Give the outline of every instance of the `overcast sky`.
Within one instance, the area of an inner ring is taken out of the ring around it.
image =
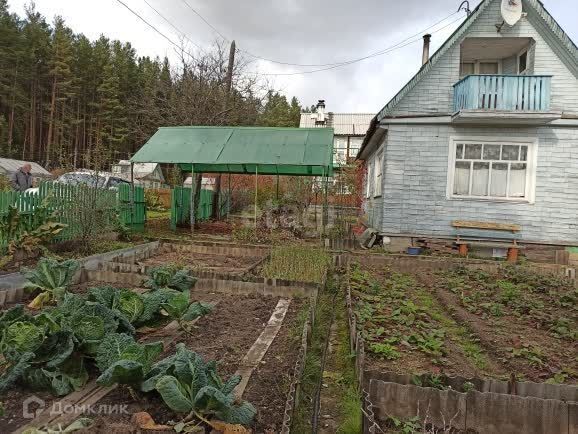
[[[411,36],[419,35],[407,42],[418,41],[384,55],[346,66],[312,74],[268,77],[273,86],[289,96],[296,95],[303,105],[315,104],[318,99],[325,98],[328,111],[345,112],[377,112],[407,81],[420,67],[422,46],[420,36],[426,28],[456,12],[460,0],[186,0],[226,38],[235,39],[238,47],[259,56],[283,62],[306,64],[323,64],[339,62],[363,56],[390,47]],[[61,15],[72,29],[96,40],[101,33],[111,38],[130,42],[141,55],[174,57],[174,53],[169,43],[136,18],[116,0],[35,0],[37,9],[51,21],[55,15]],[[210,46],[219,36],[184,4],[184,0],[146,0],[193,41],[204,47]],[[576,0],[542,0],[546,7],[574,41],[578,41],[578,16]],[[122,0],[172,39],[178,42],[178,34],[142,0]],[[432,50],[436,50],[466,16],[464,12],[454,15],[428,31],[433,32]],[[259,60],[251,63],[250,69],[269,74],[305,71],[320,68],[286,66]],[[12,10],[21,15],[30,0],[8,0]],[[480,0],[470,0],[472,10]]]

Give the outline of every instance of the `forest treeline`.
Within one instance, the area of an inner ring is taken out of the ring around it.
[[[227,92],[226,82],[229,47],[218,43],[193,57],[183,50],[173,65],[167,58],[162,59],[138,56],[130,43],[101,37],[94,41],[72,31],[61,18],[57,17],[50,23],[31,5],[23,18],[9,12],[7,0],[0,0],[0,156],[39,162],[49,168],[108,167],[112,162],[129,157],[161,126],[185,125],[298,126],[301,108],[296,97],[288,101],[285,96],[270,90],[262,78],[248,71],[246,62],[239,56],[233,68],[231,93]]]

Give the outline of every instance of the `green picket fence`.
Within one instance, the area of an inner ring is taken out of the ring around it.
[[[112,190],[96,189],[82,185],[67,185],[49,182],[40,184],[38,191],[34,193],[8,192],[0,192],[0,251],[4,251],[10,241],[19,236],[21,232],[36,226],[47,218],[43,214],[51,214],[51,220],[67,224],[66,228],[54,241],[62,241],[75,239],[79,234],[83,216],[81,208],[89,206],[92,212],[100,214],[100,219],[106,227],[113,228],[116,224],[117,219],[133,230],[144,230],[145,214],[144,189],[140,187],[134,187],[135,197],[131,202],[131,185],[121,185],[119,190]],[[19,211],[20,222],[18,231],[10,236],[2,228],[2,224],[6,224],[8,215],[12,206]],[[135,207],[130,208],[133,202]]]
[[[191,195],[191,188],[183,187],[175,187],[171,192],[171,229],[175,230],[177,226],[184,225],[188,225],[190,221]],[[197,205],[196,216],[197,221],[205,221],[211,218],[214,196],[214,191],[202,189],[200,195],[200,199]],[[220,199],[221,205],[219,208],[221,217],[229,213],[230,202],[229,197],[225,194],[221,194]]]

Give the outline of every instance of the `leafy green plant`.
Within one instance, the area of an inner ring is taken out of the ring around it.
[[[545,357],[543,354],[541,349],[537,347],[532,347],[526,344],[521,348],[511,348],[511,356],[517,358],[524,358],[529,361],[532,366],[539,367],[543,367],[545,364]]]
[[[469,393],[467,392],[471,391],[475,390],[475,385],[471,382],[467,381],[462,384],[462,391],[465,393]]]
[[[578,331],[571,320],[567,318],[557,318],[550,327],[550,331],[559,338],[563,338],[573,340],[578,340]]]
[[[153,268],[148,272],[149,278],[145,285],[150,288],[157,289],[169,288],[181,291],[186,291],[191,289],[196,283],[196,278],[190,275],[190,271],[186,269],[182,269],[171,265],[163,265]]]
[[[97,378],[97,383],[107,386],[111,385],[115,383],[135,386],[139,386],[150,369],[155,359],[161,354],[163,347],[162,342],[142,344],[135,342],[131,335],[114,333],[107,335],[99,345],[96,356],[96,363],[102,374]]]
[[[42,429],[34,428],[30,428],[23,431],[22,434],[66,434],[75,432],[91,426],[93,422],[92,419],[83,417],[76,420],[63,428],[59,423],[58,427],[54,427]]]
[[[30,308],[37,309],[42,307],[45,303],[60,300],[63,296],[73,277],[79,267],[79,263],[74,260],[68,260],[60,262],[54,259],[48,258],[41,258],[35,269],[24,269],[24,275],[28,282],[26,288],[30,290],[40,290],[41,292],[29,305]]]
[[[241,380],[241,376],[233,376],[226,382],[221,379],[217,372],[215,361],[205,363],[201,356],[189,350],[182,344],[177,344],[176,353],[160,361],[151,369],[146,380],[142,383],[141,388],[144,392],[155,390],[159,393],[167,406],[175,412],[194,416],[203,421],[213,416],[227,423],[250,425],[256,413],[255,409],[248,401],[236,402],[233,391]]]
[[[396,350],[396,348],[390,344],[384,343],[371,343],[369,346],[369,350],[373,353],[380,357],[384,358],[388,360],[393,360],[398,358],[402,355]]]
[[[190,291],[185,291],[173,297],[172,297],[165,302],[161,304],[162,309],[168,314],[170,318],[176,320],[182,329],[187,332],[189,331],[185,323],[192,321],[211,312],[213,309],[213,305],[209,303],[199,302],[190,303]]]
[[[418,432],[422,429],[422,425],[419,417],[417,416],[404,420],[391,416],[387,420],[387,424],[399,432],[403,434],[413,434]]]

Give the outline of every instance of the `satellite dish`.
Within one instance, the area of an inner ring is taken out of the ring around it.
[[[522,15],[522,0],[502,0],[501,11],[504,20],[508,25],[513,26],[521,19]]]

